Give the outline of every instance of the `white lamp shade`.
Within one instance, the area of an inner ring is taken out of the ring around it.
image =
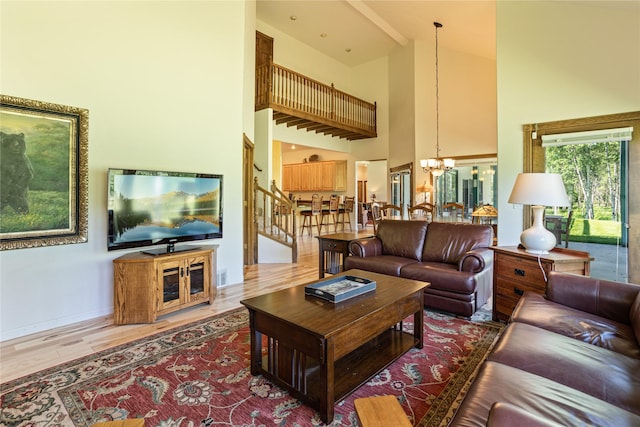
[[[542,173],[520,173],[517,177],[508,202],[515,204],[522,204],[546,206],[554,206],[563,207],[570,206],[569,200],[560,174]]]
[[[450,169],[455,167],[455,161],[454,159],[446,158],[444,160],[443,158],[444,167]]]

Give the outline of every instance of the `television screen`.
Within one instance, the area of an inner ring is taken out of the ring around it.
[[[121,249],[166,244],[166,248],[146,252],[155,253],[172,252],[179,249],[173,245],[179,242],[218,238],[222,238],[222,175],[198,173],[173,172],[121,169],[108,169],[108,250]],[[187,246],[182,249],[192,248]]]

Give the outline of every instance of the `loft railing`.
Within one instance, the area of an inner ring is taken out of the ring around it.
[[[256,88],[255,111],[271,107],[274,111],[274,119],[279,123],[285,123],[289,126],[295,126],[319,133],[329,134],[350,140],[377,137],[376,120],[376,105],[365,101],[336,89],[332,83],[330,87],[296,72],[272,63],[267,64],[256,67]]]
[[[257,177],[254,177],[254,229],[256,233],[277,241],[286,246],[292,248],[292,262],[297,263],[297,251],[296,218],[295,212],[293,204],[289,199],[276,185],[274,180],[271,186],[271,191],[264,188],[259,185]],[[257,247],[254,251],[257,260]],[[256,235],[255,238],[256,246],[258,240]]]

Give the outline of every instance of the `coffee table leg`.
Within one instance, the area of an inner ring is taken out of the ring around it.
[[[325,253],[323,249],[323,239],[319,238],[318,237],[319,251],[319,279],[321,279],[325,277],[324,264],[325,266]]]
[[[424,320],[423,309],[419,309],[414,315],[414,337],[418,342],[415,348],[422,349],[423,347],[423,334]]]
[[[335,386],[334,379],[335,374],[334,369],[334,357],[333,344],[330,340],[325,343],[325,354],[324,361],[320,361],[320,382],[321,392],[319,410],[321,419],[325,424],[329,424],[333,421],[334,415],[334,403],[335,399],[334,386]]]
[[[251,348],[250,352],[251,366],[250,371],[252,375],[259,375],[262,364],[262,334],[254,328],[255,322],[255,312],[250,310],[249,314],[250,320],[250,344]]]

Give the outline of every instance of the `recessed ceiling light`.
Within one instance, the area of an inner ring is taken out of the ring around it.
[[[297,16],[293,15],[291,15],[289,19],[293,21],[296,21],[297,20]]]

